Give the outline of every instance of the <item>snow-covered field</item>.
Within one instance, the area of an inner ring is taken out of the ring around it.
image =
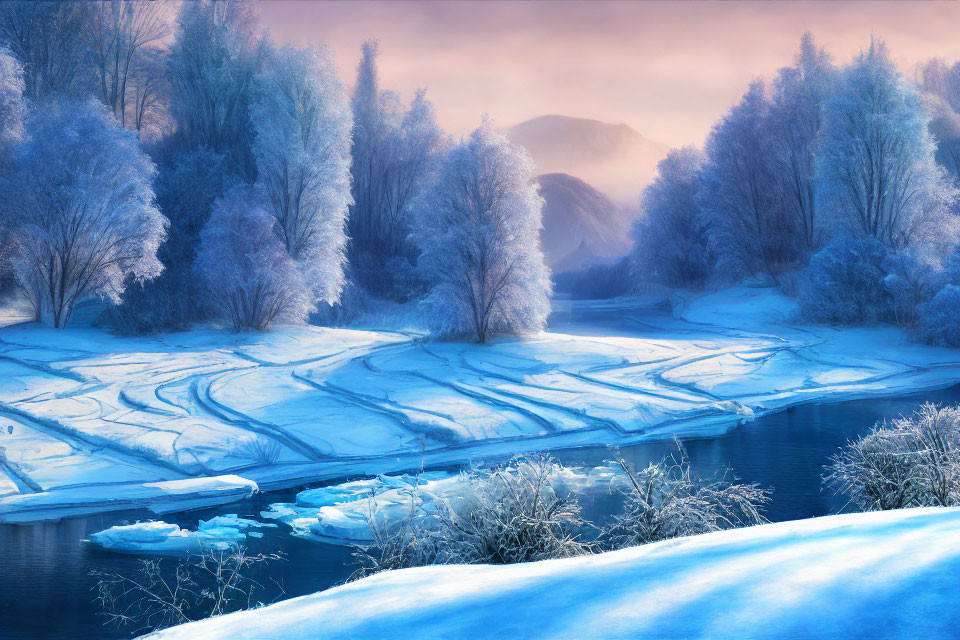
[[[708,639],[953,639],[960,628],[960,609],[956,601],[960,567],[960,509],[932,508],[835,516],[774,524],[667,541],[594,556],[503,566],[437,566],[386,572],[330,590],[265,607],[173,628],[150,636],[151,640],[222,639],[232,640],[369,638],[480,639],[493,638]]]
[[[253,490],[294,486],[321,479],[402,470],[484,456],[583,444],[622,443],[719,432],[761,413],[804,401],[845,399],[946,386],[960,381],[960,352],[911,344],[899,329],[807,327],[791,323],[792,303],[769,289],[743,287],[678,304],[674,313],[636,303],[557,303],[550,332],[534,338],[498,340],[490,346],[428,341],[416,333],[298,327],[238,336],[210,329],[138,339],[114,336],[95,329],[50,330],[27,324],[0,328],[0,522],[43,520],[70,514],[149,506],[158,512],[233,501]]]

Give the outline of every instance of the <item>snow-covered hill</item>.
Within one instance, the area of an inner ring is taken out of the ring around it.
[[[215,618],[158,632],[150,640],[263,640],[267,639],[302,640],[378,638],[473,640],[513,638],[536,639],[765,640],[954,639],[960,626],[960,609],[956,601],[960,567],[960,509],[931,508],[835,516],[774,524],[674,540],[593,556],[506,566],[437,566],[386,572],[327,591],[289,600],[261,609]]]
[[[561,173],[553,173],[539,176],[538,180],[545,203],[543,210],[543,228],[541,232],[541,244],[547,263],[555,273],[577,270],[599,260],[622,257],[630,248],[629,229],[632,219],[623,208],[579,178]]]
[[[654,176],[657,163],[667,154],[668,146],[647,138],[625,124],[611,124],[595,120],[557,115],[546,115],[522,122],[510,128],[506,133],[512,141],[525,147],[532,156],[539,174],[567,173],[584,180],[621,203],[633,204],[643,188]]]

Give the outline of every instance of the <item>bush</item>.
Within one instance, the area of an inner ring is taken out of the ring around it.
[[[248,188],[234,188],[216,202],[210,217],[200,233],[200,242],[194,268],[207,293],[208,304],[216,317],[230,324],[233,330],[264,330],[273,323],[303,323],[312,309],[308,285],[278,236],[276,220],[260,205]]]
[[[892,297],[884,286],[885,273],[883,267],[887,252],[883,244],[872,237],[855,238],[842,236],[835,239],[812,257],[809,265],[801,275],[799,290],[799,301],[804,317],[812,321],[834,323],[846,325],[892,319],[893,315]]]
[[[925,342],[936,345],[954,347],[960,346],[960,286],[946,285],[929,302],[921,303],[917,308],[917,323],[916,330],[919,337]]]
[[[878,424],[866,435],[851,442],[832,457],[824,479],[825,485],[836,493],[848,497],[851,505],[860,510],[883,510],[912,507],[960,505],[960,406],[940,407],[928,403],[923,405],[910,417],[902,417],[889,424]]]
[[[436,501],[432,512],[419,512],[416,495],[412,497],[410,515],[397,526],[388,527],[372,513],[369,526],[374,533],[374,546],[369,549],[359,549],[355,554],[359,567],[353,576],[360,577],[385,570],[432,564],[508,564],[587,554],[591,547],[578,539],[586,523],[580,516],[580,508],[576,499],[559,488],[563,468],[548,457],[538,456],[533,458],[516,457],[502,467],[491,471],[472,471],[467,478],[468,489],[459,497]]]
[[[634,470],[623,460],[618,461],[630,480],[625,497],[624,510],[603,534],[608,546],[620,548],[650,543],[673,538],[765,523],[761,510],[769,498],[768,493],[755,484],[742,484],[724,478],[701,478],[693,474],[688,460],[681,449],[679,454],[649,465],[641,471]]]
[[[548,457],[517,457],[499,469],[471,472],[466,478],[466,489],[456,495],[436,498],[424,508],[416,492],[411,496],[410,511],[401,522],[390,525],[373,511],[368,518],[374,541],[370,547],[357,549],[354,555],[358,563],[354,579],[381,571],[434,564],[506,564],[567,557],[661,540],[766,522],[759,511],[768,500],[768,493],[754,484],[742,484],[722,478],[702,479],[692,473],[688,459],[682,456],[667,458],[638,472],[619,460],[624,475],[606,479],[624,499],[624,509],[608,527],[597,526],[582,519],[577,487],[584,487],[575,470],[567,470]]]

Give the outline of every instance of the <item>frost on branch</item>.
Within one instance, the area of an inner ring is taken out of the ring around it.
[[[867,434],[851,442],[832,457],[824,478],[825,485],[836,493],[847,496],[856,509],[866,511],[928,506],[960,506],[960,406],[941,407],[928,403],[921,406],[912,416],[899,418],[889,424],[879,423]]]

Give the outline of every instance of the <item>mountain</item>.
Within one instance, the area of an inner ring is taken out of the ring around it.
[[[505,132],[512,141],[525,147],[532,156],[539,174],[564,173],[579,177],[619,201],[632,204],[642,189],[654,175],[657,162],[665,156],[668,150],[666,145],[648,139],[625,124],[615,125],[594,120],[556,115],[545,115],[515,125]]]
[[[576,270],[593,263],[605,261],[622,256],[629,250],[630,244],[628,233],[632,219],[623,208],[615,203],[607,196],[577,177],[562,173],[551,173],[537,177],[545,203],[543,213],[543,228],[541,232],[541,244],[548,265],[556,272]]]

